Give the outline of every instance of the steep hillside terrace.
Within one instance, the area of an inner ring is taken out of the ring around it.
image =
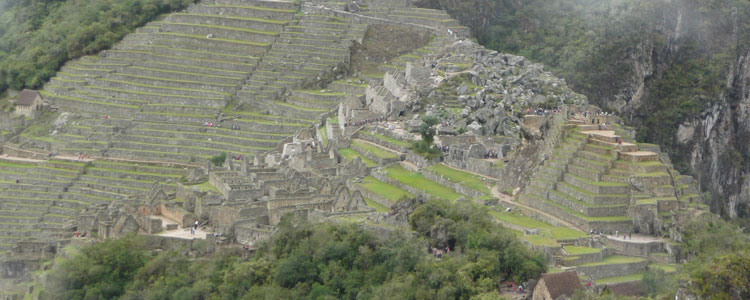
[[[147,193],[154,182],[164,183],[168,190],[176,189],[176,184],[186,173],[185,169],[114,162],[80,162],[53,159],[46,161],[0,161],[0,249],[10,249],[17,241],[67,237],[73,232],[68,232],[66,221],[77,216],[80,212],[93,205],[109,203],[118,200],[125,200],[132,196]]]
[[[685,200],[698,200],[693,198],[695,187],[691,188],[692,178],[684,177],[679,184],[675,178],[683,178],[674,169],[660,161],[657,153],[640,150],[637,144],[625,142],[614,131],[604,130],[598,125],[585,125],[581,122],[567,129],[566,137],[555,152],[536,173],[526,191],[520,198],[522,203],[567,220],[586,232],[592,231],[605,232],[632,232],[637,231],[651,233],[658,230],[659,224],[644,224],[641,219],[646,215],[656,218],[665,217],[666,213],[687,206],[687,202],[677,197],[684,194]],[[671,221],[666,217],[663,222],[667,223]]]

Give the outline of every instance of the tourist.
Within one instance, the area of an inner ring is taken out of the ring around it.
[[[195,219],[194,223],[194,227],[196,231],[198,228],[199,223],[197,219]]]
[[[629,238],[627,239],[632,240],[632,232],[630,232],[628,233],[629,237]]]
[[[523,291],[524,289],[523,285],[519,285],[519,293],[523,294],[525,292]]]
[[[619,231],[615,231],[615,238],[618,238],[619,236]]]

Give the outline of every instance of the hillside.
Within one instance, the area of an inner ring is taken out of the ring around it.
[[[750,171],[750,156],[747,106],[750,93],[747,60],[750,52],[750,4],[746,1],[712,1],[692,0],[670,1],[595,1],[573,0],[539,1],[472,1],[426,0],[420,2],[421,7],[442,8],[471,28],[482,44],[491,49],[521,55],[544,64],[568,82],[575,89],[606,110],[622,113],[628,124],[637,128],[638,141],[658,144],[668,153],[678,169],[699,179],[701,191],[711,195],[713,211],[732,217],[750,216],[750,182],[747,175]]]
[[[106,49],[66,61],[40,90],[22,90],[14,104],[15,111],[0,112],[0,249],[7,251],[0,261],[0,296],[78,299],[103,298],[258,298],[261,293],[276,298],[398,298],[521,299],[550,292],[555,280],[564,280],[568,296],[594,297],[610,291],[617,295],[702,295],[709,280],[699,281],[693,271],[735,278],[742,270],[728,269],[729,275],[707,271],[712,254],[729,262],[746,259],[725,252],[745,246],[744,235],[709,211],[710,199],[700,192],[700,179],[685,173],[659,145],[638,141],[638,129],[627,125],[623,116],[603,110],[540,64],[521,56],[488,50],[444,10],[415,7],[412,1],[371,0],[348,3],[311,1],[205,0],[153,18]],[[704,246],[713,231],[725,235],[718,248]],[[696,283],[679,290],[675,278]],[[512,291],[510,282],[527,287],[523,292]],[[733,280],[726,290],[744,293]]]
[[[196,1],[180,0],[131,0],[123,1],[101,0],[72,0],[68,1],[46,0],[2,0],[0,6],[0,96],[9,88],[19,90],[25,88],[38,88],[58,71],[60,66],[67,60],[96,53],[111,46],[125,35],[161,14],[182,9]]]

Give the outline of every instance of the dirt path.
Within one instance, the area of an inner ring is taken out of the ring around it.
[[[3,154],[2,159],[8,161],[12,161],[25,162],[40,163],[45,161],[43,160],[34,159],[17,157],[11,156],[6,155],[8,154]]]
[[[560,224],[564,225],[566,227],[576,230],[581,231],[580,229],[572,224],[557,217],[549,214],[545,212],[539,210],[522,204],[518,202],[514,202],[510,196],[503,194],[498,190],[497,186],[494,186],[491,190],[492,195],[502,201],[512,205],[520,207],[533,212],[544,216],[555,221]]]

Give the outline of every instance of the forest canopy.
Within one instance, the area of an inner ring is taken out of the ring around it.
[[[196,0],[4,0],[0,0],[0,95],[7,89],[38,88],[56,72],[65,61],[82,56],[94,54],[109,47],[131,32],[162,14],[185,8]]]

